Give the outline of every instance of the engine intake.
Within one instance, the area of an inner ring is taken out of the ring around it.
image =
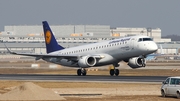
[[[128,65],[132,68],[134,69],[137,68],[145,67],[146,63],[146,60],[142,58],[138,57],[133,57],[135,58],[130,58],[128,62]]]
[[[84,56],[80,58],[78,62],[78,65],[83,68],[91,67],[95,65],[96,63],[96,58],[94,57],[88,56]]]

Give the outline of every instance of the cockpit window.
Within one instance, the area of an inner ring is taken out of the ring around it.
[[[152,41],[152,38],[143,38],[143,41]]]
[[[139,38],[138,42],[145,41],[153,41],[152,38]]]

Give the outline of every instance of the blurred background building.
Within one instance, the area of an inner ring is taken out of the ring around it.
[[[118,27],[116,28],[112,28],[108,25],[51,25],[52,30],[55,35],[55,36],[58,41],[58,43],[67,48],[70,47],[86,44],[99,42],[118,38],[127,36],[142,35],[146,35],[152,37],[155,42],[163,47],[163,52],[166,54],[179,54],[180,52],[180,46],[178,42],[171,42],[171,39],[167,38],[161,38],[161,29],[159,28],[122,28]],[[31,26],[27,25],[23,25],[21,26],[6,26],[4,27],[4,31],[0,32],[0,43],[1,41],[0,48],[0,53],[2,54],[7,52],[6,48],[5,48],[3,43],[7,43],[5,44],[13,51],[25,52],[40,53],[46,53],[45,45],[44,41],[43,30],[42,25],[33,25]],[[160,47],[157,53],[160,53]]]

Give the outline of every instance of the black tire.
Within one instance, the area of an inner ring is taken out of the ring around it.
[[[87,73],[85,69],[82,73],[83,76],[86,76]]]
[[[110,69],[110,75],[113,76],[114,76],[115,72],[114,73],[114,69]]]
[[[119,74],[119,69],[115,69],[115,75],[118,76]]]
[[[177,98],[180,99],[180,92],[177,92]]]
[[[161,95],[162,97],[166,97],[166,95],[164,91],[165,90],[161,90]]]
[[[77,71],[77,75],[80,76],[81,76],[81,69],[78,69]]]

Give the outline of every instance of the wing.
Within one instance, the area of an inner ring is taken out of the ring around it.
[[[20,55],[29,56],[36,57],[36,60],[38,60],[42,58],[54,58],[67,59],[74,60],[75,61],[76,59],[77,61],[80,56],[77,56],[73,55],[75,56],[71,55],[65,55],[51,54],[39,54],[25,53],[17,53],[14,52],[10,54]]]
[[[68,55],[54,54],[40,54],[26,53],[21,53],[13,52],[10,50],[9,49],[5,44],[4,44],[6,48],[10,54],[18,55],[29,56],[36,57],[36,61],[37,60],[44,58],[53,58],[66,59],[74,61],[78,61],[81,57],[84,57],[80,55]],[[99,59],[104,58],[103,56],[96,54],[98,55],[90,55],[92,56]]]

